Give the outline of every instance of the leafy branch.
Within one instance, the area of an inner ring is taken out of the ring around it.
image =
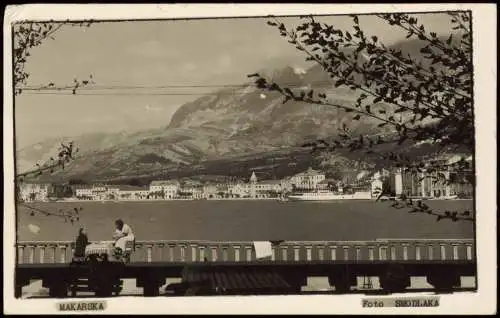
[[[447,210],[443,212],[438,212],[432,209],[426,204],[420,200],[414,200],[410,198],[402,198],[401,201],[396,201],[390,206],[397,209],[412,208],[407,212],[415,214],[420,213],[429,215],[436,216],[436,220],[439,221],[446,219],[450,219],[454,222],[461,221],[473,221],[475,220],[474,216],[472,212],[467,210],[461,212],[455,211],[451,211]]]
[[[64,26],[77,27],[89,27],[95,22],[91,20],[80,22],[73,22],[68,20],[66,21],[51,21],[45,22],[23,21],[18,22],[13,25],[13,74],[14,92],[16,96],[20,94],[27,89],[26,85],[30,75],[26,70],[26,64],[32,53],[33,49],[43,44],[48,39],[55,40],[55,34],[61,30]],[[91,75],[89,79],[81,80],[75,79],[71,86],[74,94],[76,94],[76,90],[81,87],[94,83]],[[45,86],[50,87],[55,86],[55,83],[50,83]]]
[[[19,174],[15,177],[21,182],[26,178],[32,177],[36,177],[41,176],[44,172],[48,172],[53,173],[56,169],[60,168],[64,170],[66,164],[73,160],[76,153],[78,153],[79,149],[75,147],[73,142],[69,142],[68,144],[61,143],[61,145],[57,152],[56,160],[52,156],[45,164],[41,165],[37,163],[34,169]]]
[[[284,95],[284,102],[292,100],[338,107],[355,114],[352,119],[359,120],[361,116],[372,117],[382,122],[379,127],[389,124],[393,126],[403,140],[410,139],[420,141],[432,140],[444,145],[464,144],[470,149],[474,149],[472,99],[468,92],[472,92],[471,69],[471,57],[466,48],[459,54],[452,42],[452,35],[443,43],[434,32],[430,37],[425,35],[423,26],[415,27],[418,19],[402,14],[380,15],[380,18],[392,25],[396,25],[414,31],[408,37],[416,36],[429,44],[420,50],[422,54],[419,61],[409,55],[405,57],[401,51],[388,48],[374,35],[369,40],[360,27],[358,16],[354,15],[354,33],[337,29],[330,25],[318,23],[310,16],[306,22],[290,31],[277,18],[267,22],[278,29],[281,36],[287,38],[288,42],[307,55],[306,60],[315,61],[332,77],[332,87],[345,86],[360,93],[355,105],[347,106],[329,102],[324,92],[317,93],[312,89],[295,92],[289,88],[267,80],[258,74],[252,74],[258,87],[270,91],[276,91]],[[429,49],[430,45],[444,48],[445,44],[449,46],[445,51],[450,57],[442,52],[437,53]],[[423,61],[430,61],[429,70],[423,66]]]
[[[470,12],[448,12],[453,26],[449,36],[441,37],[426,28],[415,16],[397,13],[376,15],[383,21],[407,32],[407,40],[412,38],[423,43],[418,56],[406,55],[399,49],[386,47],[376,35],[368,37],[361,28],[358,15],[353,15],[353,30],[341,30],[325,23],[317,22],[313,16],[300,17],[306,21],[291,30],[275,17],[271,17],[267,24],[278,29],[280,36],[284,38],[298,50],[305,53],[307,61],[314,61],[331,77],[331,88],[346,87],[358,94],[355,104],[340,104],[329,101],[327,90],[318,91],[314,88],[298,89],[272,81],[257,73],[248,76],[255,79],[256,86],[264,91],[277,92],[283,96],[283,103],[291,101],[330,106],[352,113],[351,121],[359,121],[363,116],[376,120],[382,132],[372,135],[356,135],[344,124],[332,141],[320,140],[302,145],[311,148],[311,152],[323,151],[330,152],[340,149],[361,150],[390,161],[406,171],[432,178],[432,182],[453,182],[445,175],[451,171],[470,171],[473,164],[464,158],[453,164],[443,164],[433,161],[416,160],[400,153],[381,153],[374,150],[376,146],[394,142],[401,146],[405,141],[426,142],[440,147],[443,151],[464,148],[468,154],[474,151],[474,124],[472,101],[472,46],[470,28]],[[411,213],[421,212],[438,216],[438,220],[449,218],[453,220],[473,220],[468,210],[462,213],[446,211],[442,214],[431,210],[428,206],[420,202],[415,205],[403,196],[396,205],[412,206]]]
[[[81,207],[76,207],[71,210],[65,211],[59,208],[58,212],[54,212],[39,208],[31,205],[24,202],[20,202],[19,205],[29,209],[29,216],[35,216],[37,212],[40,215],[46,216],[57,217],[63,219],[66,223],[71,222],[69,223],[73,224],[80,221],[79,213],[84,209]]]
[[[78,148],[75,147],[73,142],[66,143],[68,144],[62,143],[57,152],[56,160],[52,156],[47,163],[43,165],[37,164],[35,168],[26,172],[15,175],[18,182],[16,189],[17,193],[16,199],[18,204],[28,209],[30,216],[35,216],[36,214],[56,217],[64,219],[66,223],[69,222],[72,224],[79,221],[79,213],[84,209],[81,207],[67,211],[63,211],[61,208],[58,212],[54,212],[39,208],[22,201],[20,194],[21,190],[20,187],[27,179],[36,178],[48,172],[50,173],[54,173],[56,169],[60,169],[64,170],[65,166],[70,162],[75,159],[75,154],[78,153]]]

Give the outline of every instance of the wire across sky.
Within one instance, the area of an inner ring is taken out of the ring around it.
[[[242,84],[194,85],[168,84],[170,85],[89,85],[77,87],[78,95],[83,96],[90,95],[95,96],[104,95],[102,96],[115,95],[121,96],[126,95],[137,95],[186,96],[215,95],[229,94],[230,95],[244,94],[247,92],[229,91],[217,91],[217,89],[221,90],[231,88],[237,89],[239,88],[256,87],[254,83]],[[36,95],[73,95],[74,86],[36,86],[32,85],[19,88],[23,90],[23,94]],[[281,86],[292,88],[324,88],[333,87],[333,83],[326,81],[315,81],[306,83],[280,83]],[[172,91],[174,89],[177,91]]]

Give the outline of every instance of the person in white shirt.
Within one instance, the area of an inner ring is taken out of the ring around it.
[[[123,252],[125,251],[126,243],[130,241],[133,242],[135,239],[134,235],[131,228],[120,219],[119,219],[115,221],[116,230],[113,236],[115,240],[115,247],[121,249],[122,253]]]

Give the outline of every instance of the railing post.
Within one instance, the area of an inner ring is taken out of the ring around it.
[[[472,245],[468,244],[467,245],[466,250],[466,254],[467,260],[472,260]]]
[[[306,259],[307,261],[311,261],[312,259],[312,246],[306,246]]]
[[[355,257],[357,262],[358,261],[361,259],[361,251],[359,246],[356,246],[355,248],[356,252]]]
[[[235,260],[233,261],[238,262],[240,261],[240,247],[239,245],[235,245],[234,247],[233,245],[234,251],[234,256]]]
[[[428,245],[428,258],[429,260],[433,260],[433,245]]]
[[[272,261],[276,261],[276,256],[277,250],[275,246],[272,247],[272,252],[271,259]]]
[[[349,246],[343,246],[344,256],[344,260],[346,260],[346,262],[349,258]]]
[[[324,258],[325,246],[321,245],[322,246],[318,246],[318,257],[320,261],[324,261],[325,257]]]
[[[217,247],[211,247],[212,260],[213,262],[217,261]]]
[[[60,245],[61,252],[60,259],[60,263],[66,263],[66,250],[67,246],[66,245],[62,245],[61,247]]]
[[[331,252],[331,260],[335,261],[336,259],[336,252],[337,248],[336,246],[332,246],[330,250]]]
[[[39,245],[40,251],[39,260],[41,264],[43,264],[45,259],[45,245]]]
[[[204,246],[200,246],[199,248],[200,252],[200,260],[201,262],[205,261],[205,248]]]
[[[185,254],[186,246],[182,244],[180,246],[180,258],[181,262],[185,262],[186,260],[186,256]]]
[[[163,259],[164,253],[165,244],[164,243],[160,243],[158,244],[157,244],[159,251],[159,260],[161,261],[165,260]]]
[[[224,262],[228,261],[228,248],[225,246],[223,246],[222,249],[222,255],[223,261],[226,261]]]
[[[197,245],[195,244],[191,244],[191,258],[192,262],[196,262],[197,260]]]
[[[288,248],[287,247],[283,247],[281,248],[282,250],[282,259],[283,261],[287,261],[287,255],[288,257],[287,252]]]
[[[300,247],[299,245],[295,245],[293,246],[294,254],[294,261],[300,261]]]
[[[146,248],[147,248],[146,255],[146,262],[150,263],[151,261],[152,263],[152,247],[151,245],[147,245]]]
[[[403,258],[406,262],[408,259],[408,250],[409,244],[405,243],[402,244],[403,248]]]
[[[22,264],[23,262],[24,264],[24,246],[18,246],[18,263]]]
[[[31,264],[35,263],[34,262],[35,246],[31,246],[27,247],[29,248],[29,263]]]
[[[174,256],[175,246],[177,245],[173,244],[169,244],[168,247],[169,245],[169,258],[170,262],[174,262],[175,258],[174,259],[175,255]]]
[[[383,246],[380,246],[379,249],[379,260],[386,260],[387,258],[387,247]]]
[[[453,248],[453,260],[457,260],[459,259],[458,250],[458,244],[454,244],[456,243],[452,244]]]
[[[250,246],[245,246],[246,255],[246,259],[244,260],[248,261],[252,261],[252,247]]]
[[[415,245],[415,257],[417,261],[421,260],[421,252],[420,245],[416,244],[418,245]]]
[[[443,244],[440,244],[440,259],[442,260],[446,260],[446,248],[445,244],[441,243]]]
[[[368,249],[369,259],[370,261],[374,261],[374,248],[371,246],[369,246]]]
[[[52,253],[53,251],[51,258],[51,263],[56,263],[56,255],[57,245],[55,245],[51,247]]]
[[[396,247],[394,246],[390,246],[390,254],[391,260],[396,260]]]

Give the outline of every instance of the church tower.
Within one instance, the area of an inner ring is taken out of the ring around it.
[[[255,172],[252,172],[252,174],[250,178],[250,183],[255,183],[257,182],[257,178]]]
[[[254,171],[253,171],[251,176],[250,179],[250,195],[252,198],[256,198],[256,185],[257,181],[258,181]]]

